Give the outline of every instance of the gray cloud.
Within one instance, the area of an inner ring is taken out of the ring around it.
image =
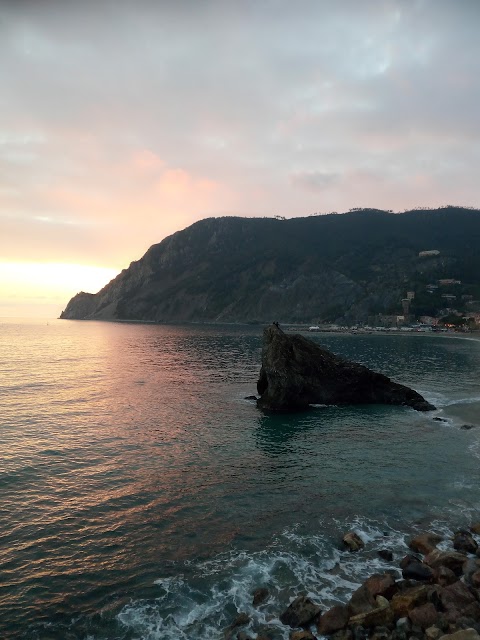
[[[205,215],[305,215],[320,210],[345,210],[359,205],[400,210],[416,205],[479,204],[480,187],[476,173],[479,158],[477,106],[480,92],[480,47],[476,31],[480,16],[478,1],[431,0],[309,1],[169,1],[3,2],[0,11],[0,199],[1,251],[3,257],[50,259],[57,255],[120,267],[142,254],[149,244]]]

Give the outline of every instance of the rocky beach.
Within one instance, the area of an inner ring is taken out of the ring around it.
[[[459,529],[450,540],[431,532],[414,535],[408,542],[409,552],[396,559],[387,545],[377,553],[385,561],[397,563],[397,568],[381,573],[373,573],[353,593],[347,602],[340,602],[327,610],[322,609],[311,594],[300,594],[293,598],[287,609],[279,613],[279,620],[290,629],[289,640],[313,640],[326,636],[336,640],[469,640],[480,639],[480,551],[478,540],[480,526],[479,522],[471,525],[470,530]],[[275,634],[268,628],[259,630],[254,636],[241,628],[250,624],[250,616],[241,612],[224,634],[227,640],[275,640]],[[344,553],[363,554],[366,545],[358,532],[350,531],[343,536]],[[260,608],[270,598],[267,587],[260,587],[252,595],[252,605]]]

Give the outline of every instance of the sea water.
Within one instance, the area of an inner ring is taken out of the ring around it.
[[[359,335],[315,334],[312,338],[338,354],[368,366],[418,390],[439,408],[433,413],[418,413],[409,408],[380,406],[318,407],[296,415],[264,415],[245,397],[255,393],[261,357],[261,327],[229,326],[171,326],[69,321],[0,320],[0,638],[111,640],[219,640],[240,611],[251,616],[247,631],[252,637],[262,629],[281,639],[289,637],[277,618],[296,594],[307,593],[325,608],[345,600],[366,576],[396,566],[413,531],[438,531],[448,538],[455,529],[480,520],[480,341],[431,335]],[[345,553],[339,543],[345,530],[355,529],[367,544],[360,554]],[[259,587],[269,588],[268,600],[254,609],[251,593]],[[378,549],[392,550],[397,561],[389,564],[378,556]]]

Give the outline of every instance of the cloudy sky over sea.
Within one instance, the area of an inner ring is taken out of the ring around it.
[[[297,216],[369,206],[400,211],[414,207],[453,204],[479,206],[480,102],[480,2],[476,0],[297,0],[185,0],[181,1],[111,0],[0,0],[0,317],[36,304],[58,312],[79,289],[96,291],[131,260],[139,258],[151,244],[201,218],[220,215]]]

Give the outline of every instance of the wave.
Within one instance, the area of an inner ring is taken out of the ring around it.
[[[336,604],[347,602],[352,593],[370,575],[392,570],[399,577],[398,562],[408,551],[407,541],[413,535],[426,530],[438,533],[445,538],[444,545],[446,549],[455,527],[450,524],[450,518],[465,510],[462,505],[451,505],[447,518],[426,522],[411,523],[408,529],[383,522],[356,517],[348,522],[333,521],[336,531],[335,535],[322,533],[306,534],[299,532],[299,526],[287,529],[273,541],[268,549],[251,553],[244,551],[232,551],[202,563],[187,563],[176,576],[159,578],[154,582],[158,589],[158,596],[155,600],[133,601],[124,607],[116,618],[123,628],[145,640],[216,640],[224,639],[225,631],[240,612],[248,614],[250,622],[241,629],[253,634],[268,630],[284,640],[288,639],[290,630],[280,623],[279,617],[293,598],[302,593],[309,596],[325,610]],[[355,530],[365,543],[365,549],[356,555],[342,550],[335,541],[347,530]],[[264,604],[254,608],[251,595],[259,587],[268,587],[269,595]],[[391,550],[395,559],[391,563],[383,559],[377,553],[383,549]]]

